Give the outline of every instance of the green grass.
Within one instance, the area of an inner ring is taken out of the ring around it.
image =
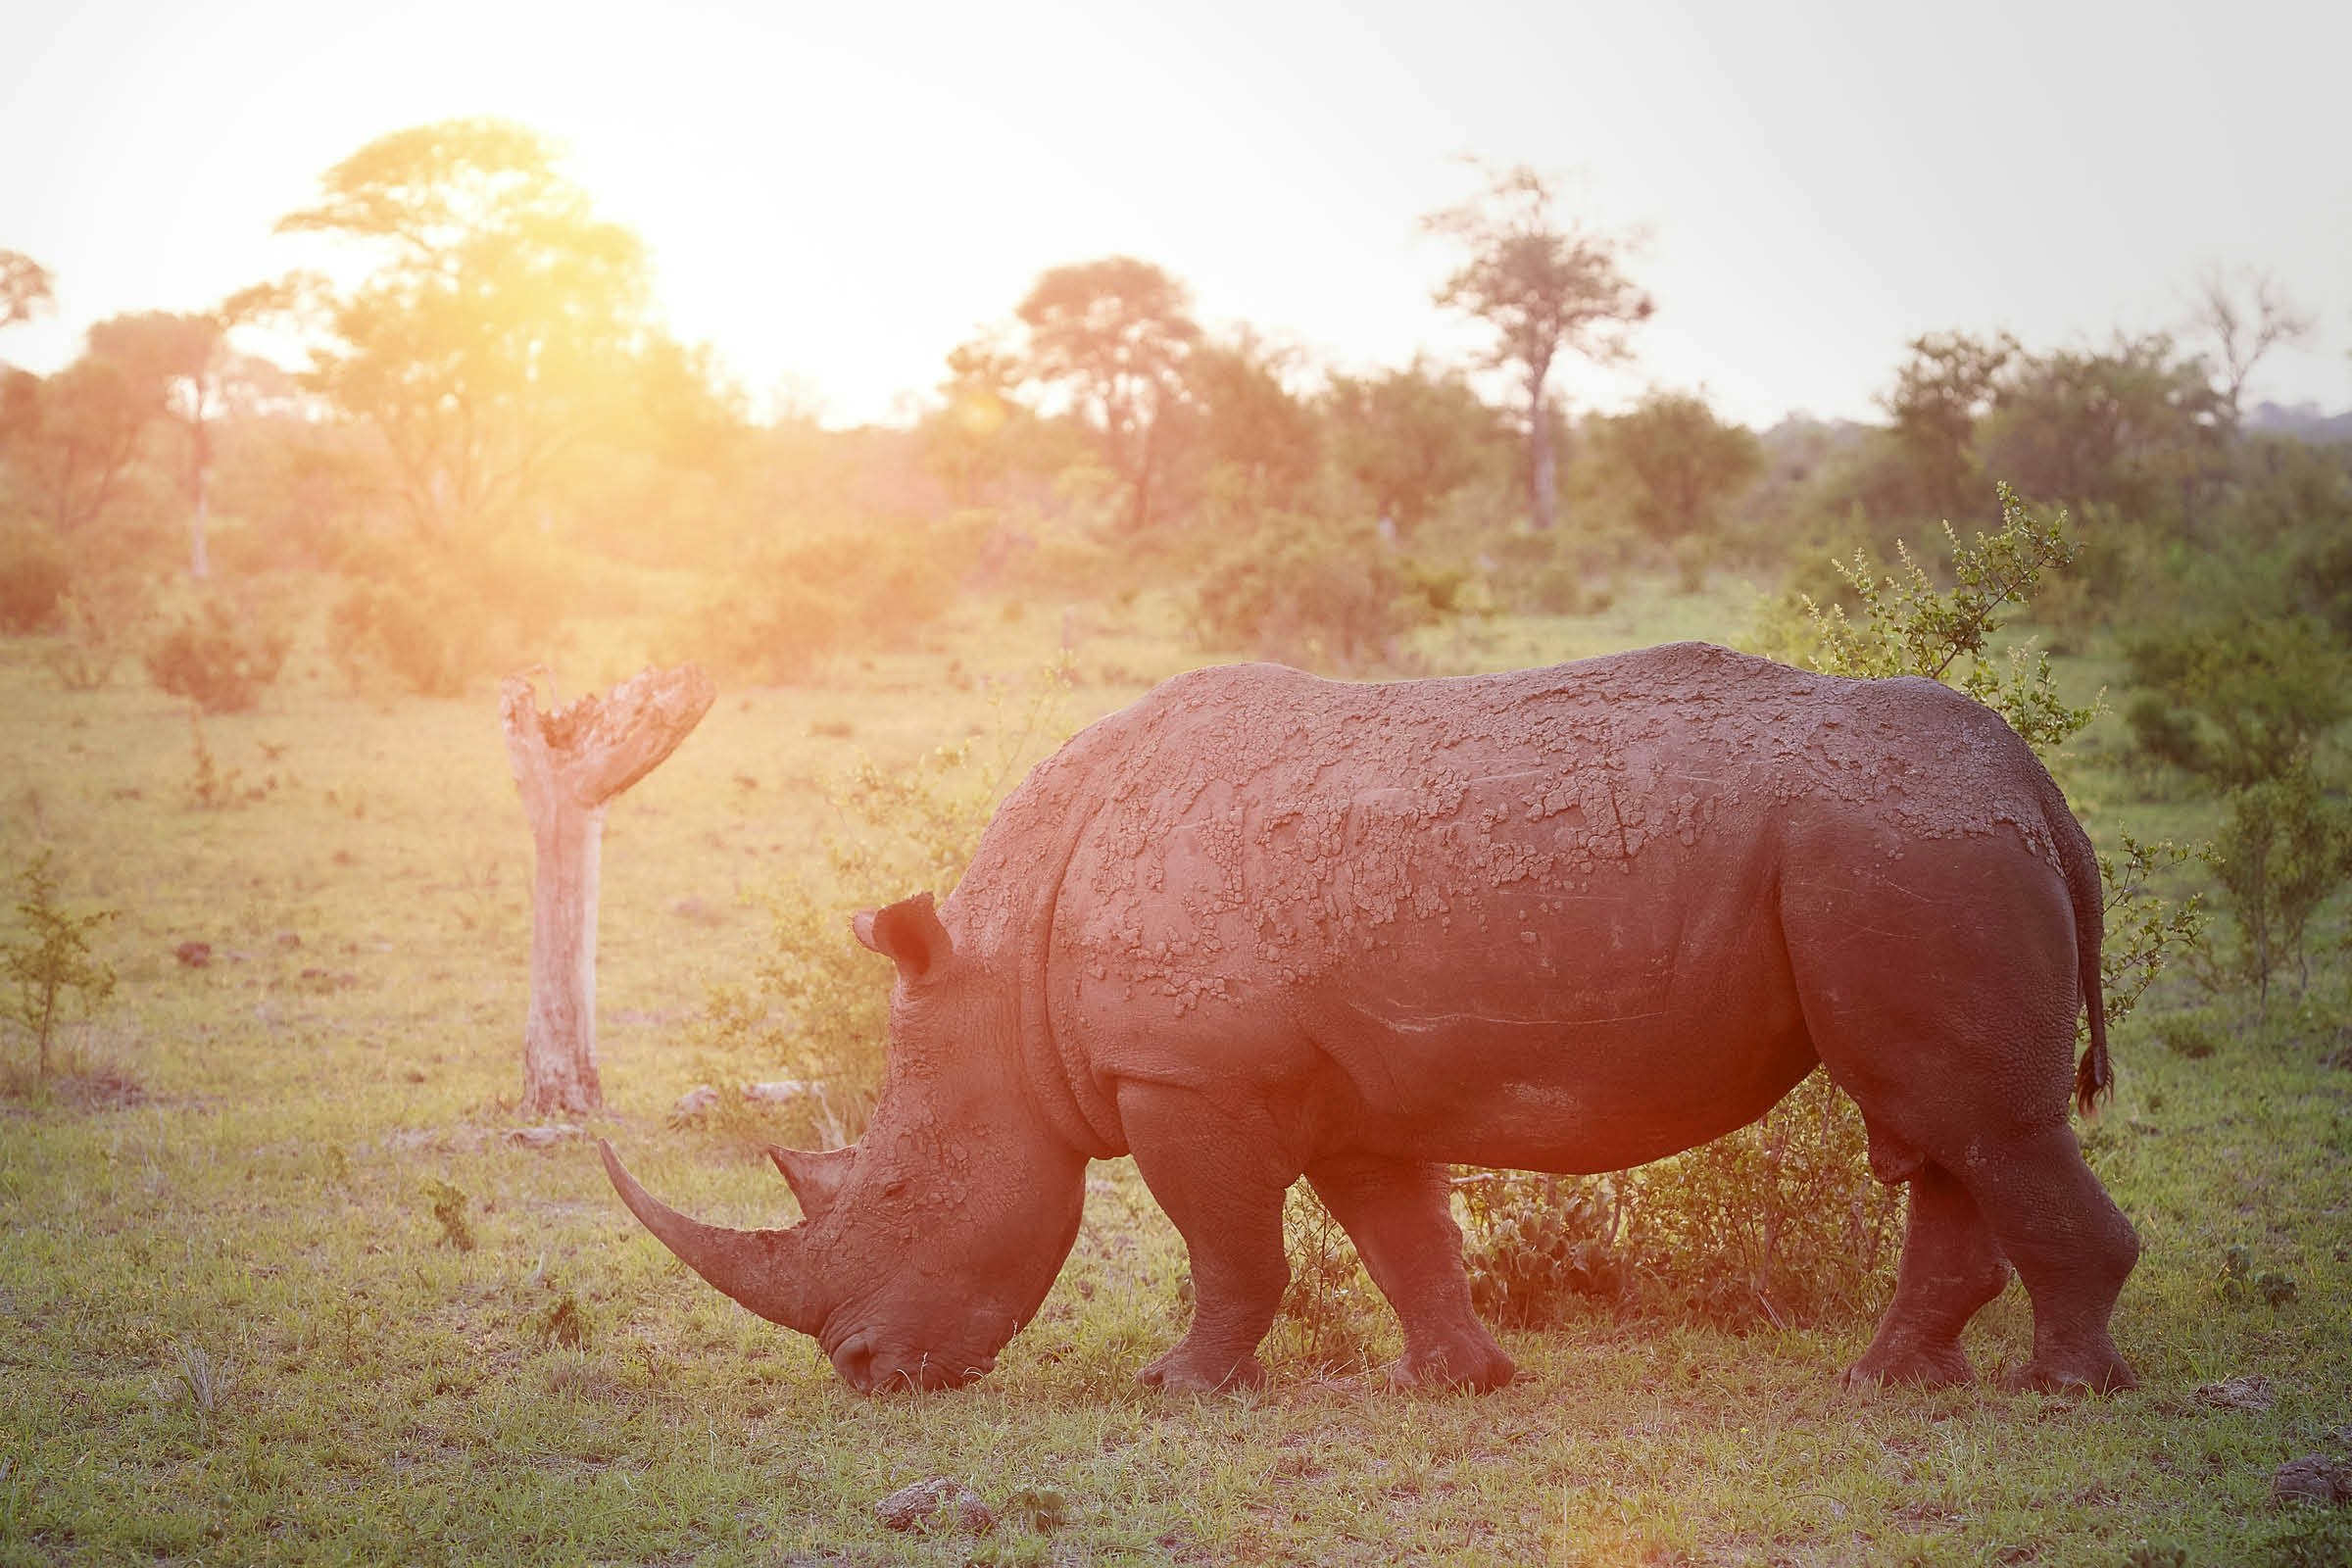
[[[2147,1244],[2116,1326],[2146,1386],[2111,1399],[2057,1399],[1975,1390],[1842,1396],[1834,1375],[1869,1338],[1861,1319],[1751,1334],[1587,1314],[1554,1331],[1504,1336],[1530,1380],[1492,1397],[1395,1398],[1372,1370],[1317,1375],[1278,1337],[1267,1392],[1205,1400],[1147,1394],[1131,1374],[1181,1330],[1182,1250],[1124,1160],[1099,1167],[1079,1247],[1043,1312],[980,1386],[950,1396],[860,1400],[805,1341],[748,1316],[685,1273],[619,1208],[586,1146],[511,1147],[524,1002],[530,851],[488,700],[359,704],[304,662],[260,712],[207,721],[210,748],[265,798],[226,811],[188,805],[189,727],[173,703],[137,687],[67,697],[20,641],[0,644],[0,864],[53,845],[69,902],[122,908],[102,942],[122,988],[72,1041],[85,1075],[0,1108],[0,1562],[93,1561],[1895,1563],[2121,1563],[2142,1542],[2180,1545],[2192,1564],[2257,1563],[2341,1525],[2267,1505],[2277,1464],[2352,1443],[2352,1076],[2323,1059],[2344,1046],[2341,958],[2259,1031],[2226,1010],[2215,1055],[2176,1055],[2144,1013],[2117,1041],[2124,1087],[2086,1145]],[[817,786],[862,752],[898,761],[988,722],[983,676],[1021,677],[1063,641],[1060,608],[967,606],[917,649],[841,660],[828,685],[724,694],[696,736],[612,810],[605,862],[600,1005],[609,1134],[665,1197],[726,1223],[772,1223],[791,1211],[780,1181],[722,1132],[670,1130],[662,1112],[687,1086],[757,1064],[715,1060],[691,1028],[709,985],[743,972],[763,937],[762,890],[817,864],[830,818]],[[1727,583],[1700,597],[1639,596],[1595,618],[1494,620],[1431,638],[1432,668],[1508,664],[1745,626],[1744,591]],[[1196,659],[1150,599],[1073,612],[1082,721]],[[1023,1484],[1058,1488],[1070,1517],[1049,1537],[1009,1525],[988,1540],[886,1533],[871,1504],[906,1483],[944,1472],[998,1503]],[[2210,806],[2143,807],[2096,760],[2082,773],[2095,820],[2196,835]],[[2015,1287],[1971,1333],[1979,1368],[2026,1358],[2031,1322]],[[2229,1248],[2298,1285],[2279,1309],[2216,1293]],[[591,628],[564,690],[632,668],[631,627]],[[2270,1378],[2278,1403],[2260,1414],[2206,1407],[2195,1386],[2241,1373]],[[458,1251],[433,1214],[432,1183],[462,1189],[475,1248]],[[212,945],[206,968],[173,957],[184,941]],[[550,1332],[567,1299],[578,1345]]]

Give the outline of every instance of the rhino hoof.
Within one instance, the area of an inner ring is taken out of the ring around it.
[[[2076,1357],[2036,1358],[2005,1374],[2001,1384],[2008,1392],[2034,1392],[2047,1394],[2111,1394],[2138,1388],[2138,1380],[2121,1356],[2112,1352]]]
[[[1957,1345],[1934,1348],[1915,1348],[1889,1352],[1875,1349],[1840,1374],[1839,1385],[1847,1391],[1867,1391],[1877,1387],[1898,1385],[1931,1389],[1966,1385],[1974,1382],[1974,1372],[1964,1351]]]
[[[1253,1353],[1245,1354],[1239,1361],[1228,1361],[1222,1355],[1203,1361],[1181,1345],[1140,1370],[1137,1381],[1168,1392],[1205,1394],[1259,1387],[1265,1380],[1264,1369]]]
[[[1440,1392],[1465,1389],[1483,1393],[1506,1387],[1522,1376],[1509,1356],[1492,1343],[1486,1346],[1459,1346],[1407,1354],[1391,1368],[1390,1387],[1396,1392]]]

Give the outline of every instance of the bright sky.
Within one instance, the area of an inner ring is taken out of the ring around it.
[[[1471,339],[1429,303],[1447,255],[1413,220],[1466,191],[1459,152],[1582,172],[1591,213],[1651,231],[1638,273],[1660,303],[1627,376],[1571,373],[1571,396],[1606,404],[1646,383],[1704,388],[1728,414],[1761,424],[1792,410],[1866,417],[1907,337],[1935,328],[2010,329],[2040,348],[2181,322],[2200,267],[2262,268],[2322,321],[2317,343],[2265,365],[2253,396],[2352,405],[2352,6],[2121,4],[1704,4],[1212,0],[1190,4],[670,4],[450,0],[361,7],[305,0],[80,0],[16,9],[0,31],[0,246],[27,252],[58,275],[58,315],[0,336],[0,356],[38,369],[62,364],[91,320],[133,308],[200,308],[299,259],[270,228],[330,166],[380,132],[455,115],[500,114],[557,136],[600,207],[649,240],[672,329],[712,343],[747,387],[849,420],[888,417],[937,383],[947,349],[1008,312],[1043,268],[1121,251],[1158,262],[1194,286],[1204,322],[1242,321],[1346,368],[1461,351]]]

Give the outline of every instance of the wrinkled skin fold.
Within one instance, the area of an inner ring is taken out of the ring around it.
[[[980,1374],[1038,1307],[1077,1234],[1087,1160],[1129,1153],[1189,1246],[1198,1300],[1189,1332],[1140,1375],[1171,1390],[1250,1384],[1285,1284],[1281,1200],[1303,1176],[1348,1232],[1405,1333],[1398,1385],[1499,1387],[1514,1367],[1472,1311],[1445,1173],[1452,1161],[1571,1173],[1626,1168],[1752,1122],[1818,1064],[1858,1102],[1880,1179],[1911,1184],[1910,1220],[1894,1300],[1849,1381],[1957,1382],[1971,1376],[1960,1331],[2016,1270],[2034,1302],[2034,1355],[2015,1378],[2029,1387],[2115,1389],[2134,1381],[2107,1328],[2138,1241],[2082,1160],[2068,1118],[2111,1081],[2097,987],[2101,899],[2090,845],[2040,763],[1994,713],[1934,682],[1826,677],[1694,643],[1507,674],[1357,686],[1260,663],[1194,671],[1091,727],[1037,768],[1002,808],[946,906],[925,895],[855,918],[857,938],[894,962],[887,1089],[855,1151],[772,1153],[808,1217],[789,1230],[719,1231],[665,1208],[606,1151],[607,1171],[635,1215],[708,1281],[759,1314],[813,1337],[858,1389],[952,1387]],[[2076,1064],[2076,1020],[2087,1004],[2092,1044]]]

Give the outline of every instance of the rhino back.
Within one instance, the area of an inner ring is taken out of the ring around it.
[[[1993,713],[1931,681],[1861,682],[1814,674],[1702,644],[1681,644],[1524,672],[1382,684],[1340,684],[1269,664],[1205,669],[1170,682],[1119,718],[1118,744],[1098,749],[1085,777],[1089,824],[1062,873],[1060,932],[1096,962],[1147,986],[1185,988],[1247,976],[1299,979],[1410,932],[1508,929],[1531,901],[1582,902],[1657,865],[1695,865],[1713,874],[1771,846],[1791,813],[1865,823],[1890,850],[1910,840],[2010,832],[2053,864],[2038,764]]]

